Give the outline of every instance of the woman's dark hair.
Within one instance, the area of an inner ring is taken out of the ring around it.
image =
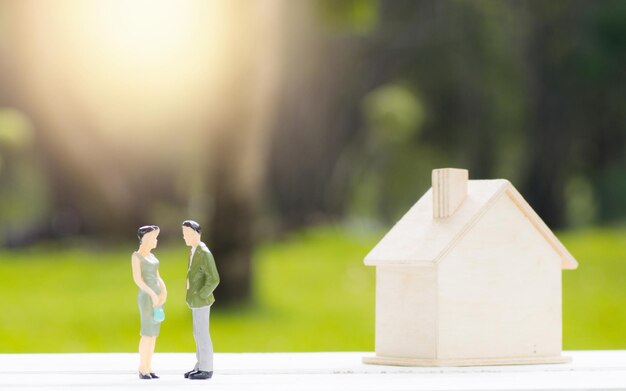
[[[202,232],[201,231],[201,229],[200,224],[192,220],[185,220],[182,224],[182,226],[191,228],[192,229],[198,233]]]
[[[147,233],[160,229],[158,226],[154,225],[147,225],[139,228],[137,232],[137,235],[140,242],[141,244],[143,236]]]

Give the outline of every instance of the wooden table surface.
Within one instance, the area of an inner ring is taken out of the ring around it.
[[[0,354],[0,390],[59,390],[108,389],[120,391],[133,389],[174,390],[191,388],[217,390],[338,390],[342,391],[359,390],[605,390],[626,389],[626,351],[572,351],[563,353],[574,358],[570,364],[483,367],[425,368],[363,365],[361,358],[373,354],[358,352],[318,353],[216,353],[214,378],[206,381],[192,381],[183,378],[182,374],[193,366],[196,356],[191,353],[156,353],[153,359],[153,368],[162,378],[155,380],[140,380],[137,375],[138,353],[58,354]]]

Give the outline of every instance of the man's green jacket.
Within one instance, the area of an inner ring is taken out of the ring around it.
[[[214,259],[211,253],[205,244],[201,242],[197,247],[192,258],[191,263],[188,268],[187,279],[188,282],[186,296],[186,301],[189,307],[194,308],[209,306],[215,302],[213,292],[219,283],[219,277]]]

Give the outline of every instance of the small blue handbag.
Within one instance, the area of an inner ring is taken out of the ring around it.
[[[154,321],[159,322],[160,322],[164,321],[165,317],[165,313],[162,307],[155,307],[153,310],[153,317]]]

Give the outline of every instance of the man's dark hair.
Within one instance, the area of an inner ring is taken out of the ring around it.
[[[201,229],[200,224],[192,220],[185,220],[182,224],[182,226],[191,228],[192,229],[198,233],[202,232],[201,231]]]
[[[148,233],[160,229],[158,226],[154,225],[147,225],[139,228],[137,232],[137,235],[140,242],[141,243],[143,236]]]

